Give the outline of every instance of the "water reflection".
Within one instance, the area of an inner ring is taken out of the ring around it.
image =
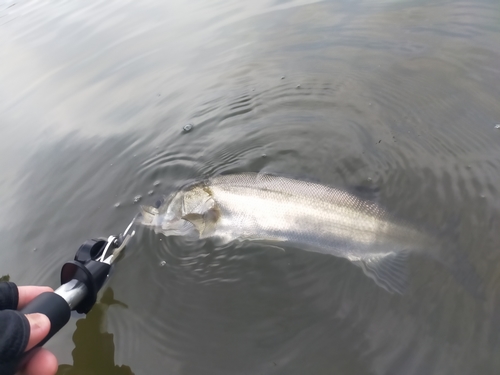
[[[57,374],[62,375],[82,374],[89,375],[133,375],[131,368],[125,365],[120,366],[116,365],[114,360],[115,350],[113,335],[105,331],[105,319],[108,308],[112,305],[118,305],[127,308],[128,306],[121,302],[114,299],[114,294],[112,289],[108,287],[105,291],[101,299],[84,318],[76,322],[77,328],[73,336],[75,347],[72,353],[73,359],[73,365],[64,364],[59,366]]]

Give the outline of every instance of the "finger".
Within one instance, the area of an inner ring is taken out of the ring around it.
[[[49,351],[42,348],[36,352],[27,364],[22,372],[22,375],[53,375],[57,373],[58,367],[58,363],[56,357]]]
[[[49,319],[46,315],[38,313],[31,314],[25,314],[30,324],[30,335],[26,351],[30,350],[32,348],[44,339],[48,334],[50,330],[51,324]]]
[[[53,289],[49,287],[45,286],[19,286],[18,289],[19,296],[18,309],[21,309],[32,300],[40,294],[44,292],[53,292]]]

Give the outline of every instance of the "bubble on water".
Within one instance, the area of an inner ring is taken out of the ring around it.
[[[302,88],[301,87],[301,85],[299,84],[295,87],[298,89]]]
[[[193,128],[193,125],[189,123],[183,126],[183,132],[188,133],[186,132],[190,132]]]
[[[264,152],[261,156],[262,158],[266,158],[267,156]]]
[[[137,203],[141,201],[142,197],[141,195],[136,195],[134,198],[134,203]]]
[[[34,252],[36,252],[38,250],[37,247],[35,247],[31,250]]]
[[[150,190],[149,192],[148,190],[148,195],[150,196],[154,194],[154,190]]]
[[[282,80],[286,78],[285,77],[284,75],[282,76],[281,77]]]
[[[117,208],[121,206],[121,204],[122,203],[118,202],[114,204],[114,207]]]
[[[159,186],[161,182],[158,180],[157,180],[152,184],[156,187]]]
[[[159,262],[159,266],[162,267],[164,267],[167,263],[167,262],[163,260]]]
[[[496,129],[500,129],[500,124],[496,124],[494,128]]]

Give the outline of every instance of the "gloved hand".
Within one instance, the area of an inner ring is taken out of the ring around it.
[[[8,282],[0,282],[0,375],[12,375],[16,373],[18,363],[24,352],[28,351],[45,338],[49,332],[50,328],[50,321],[44,314],[31,314],[25,315],[16,310],[21,309],[33,299],[40,294],[44,292],[51,292],[52,288],[46,287],[31,286],[17,287],[14,283]],[[54,375],[57,371],[57,360],[53,354],[46,349],[40,348],[29,359],[22,369],[22,374],[31,375]]]

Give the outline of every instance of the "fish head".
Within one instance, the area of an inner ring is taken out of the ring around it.
[[[211,192],[202,185],[197,184],[170,195],[159,208],[148,206],[142,206],[142,224],[148,226],[154,227],[157,232],[161,232],[167,236],[174,235],[182,236],[191,234],[197,231],[201,238],[206,237],[213,233],[218,215],[216,215],[215,202],[212,197]]]
[[[152,228],[157,232],[162,232],[165,236],[176,235],[183,235],[188,234],[194,230],[193,226],[181,218],[182,214],[182,192],[178,192],[163,198],[157,202],[156,207],[152,206],[141,206],[141,224]]]

